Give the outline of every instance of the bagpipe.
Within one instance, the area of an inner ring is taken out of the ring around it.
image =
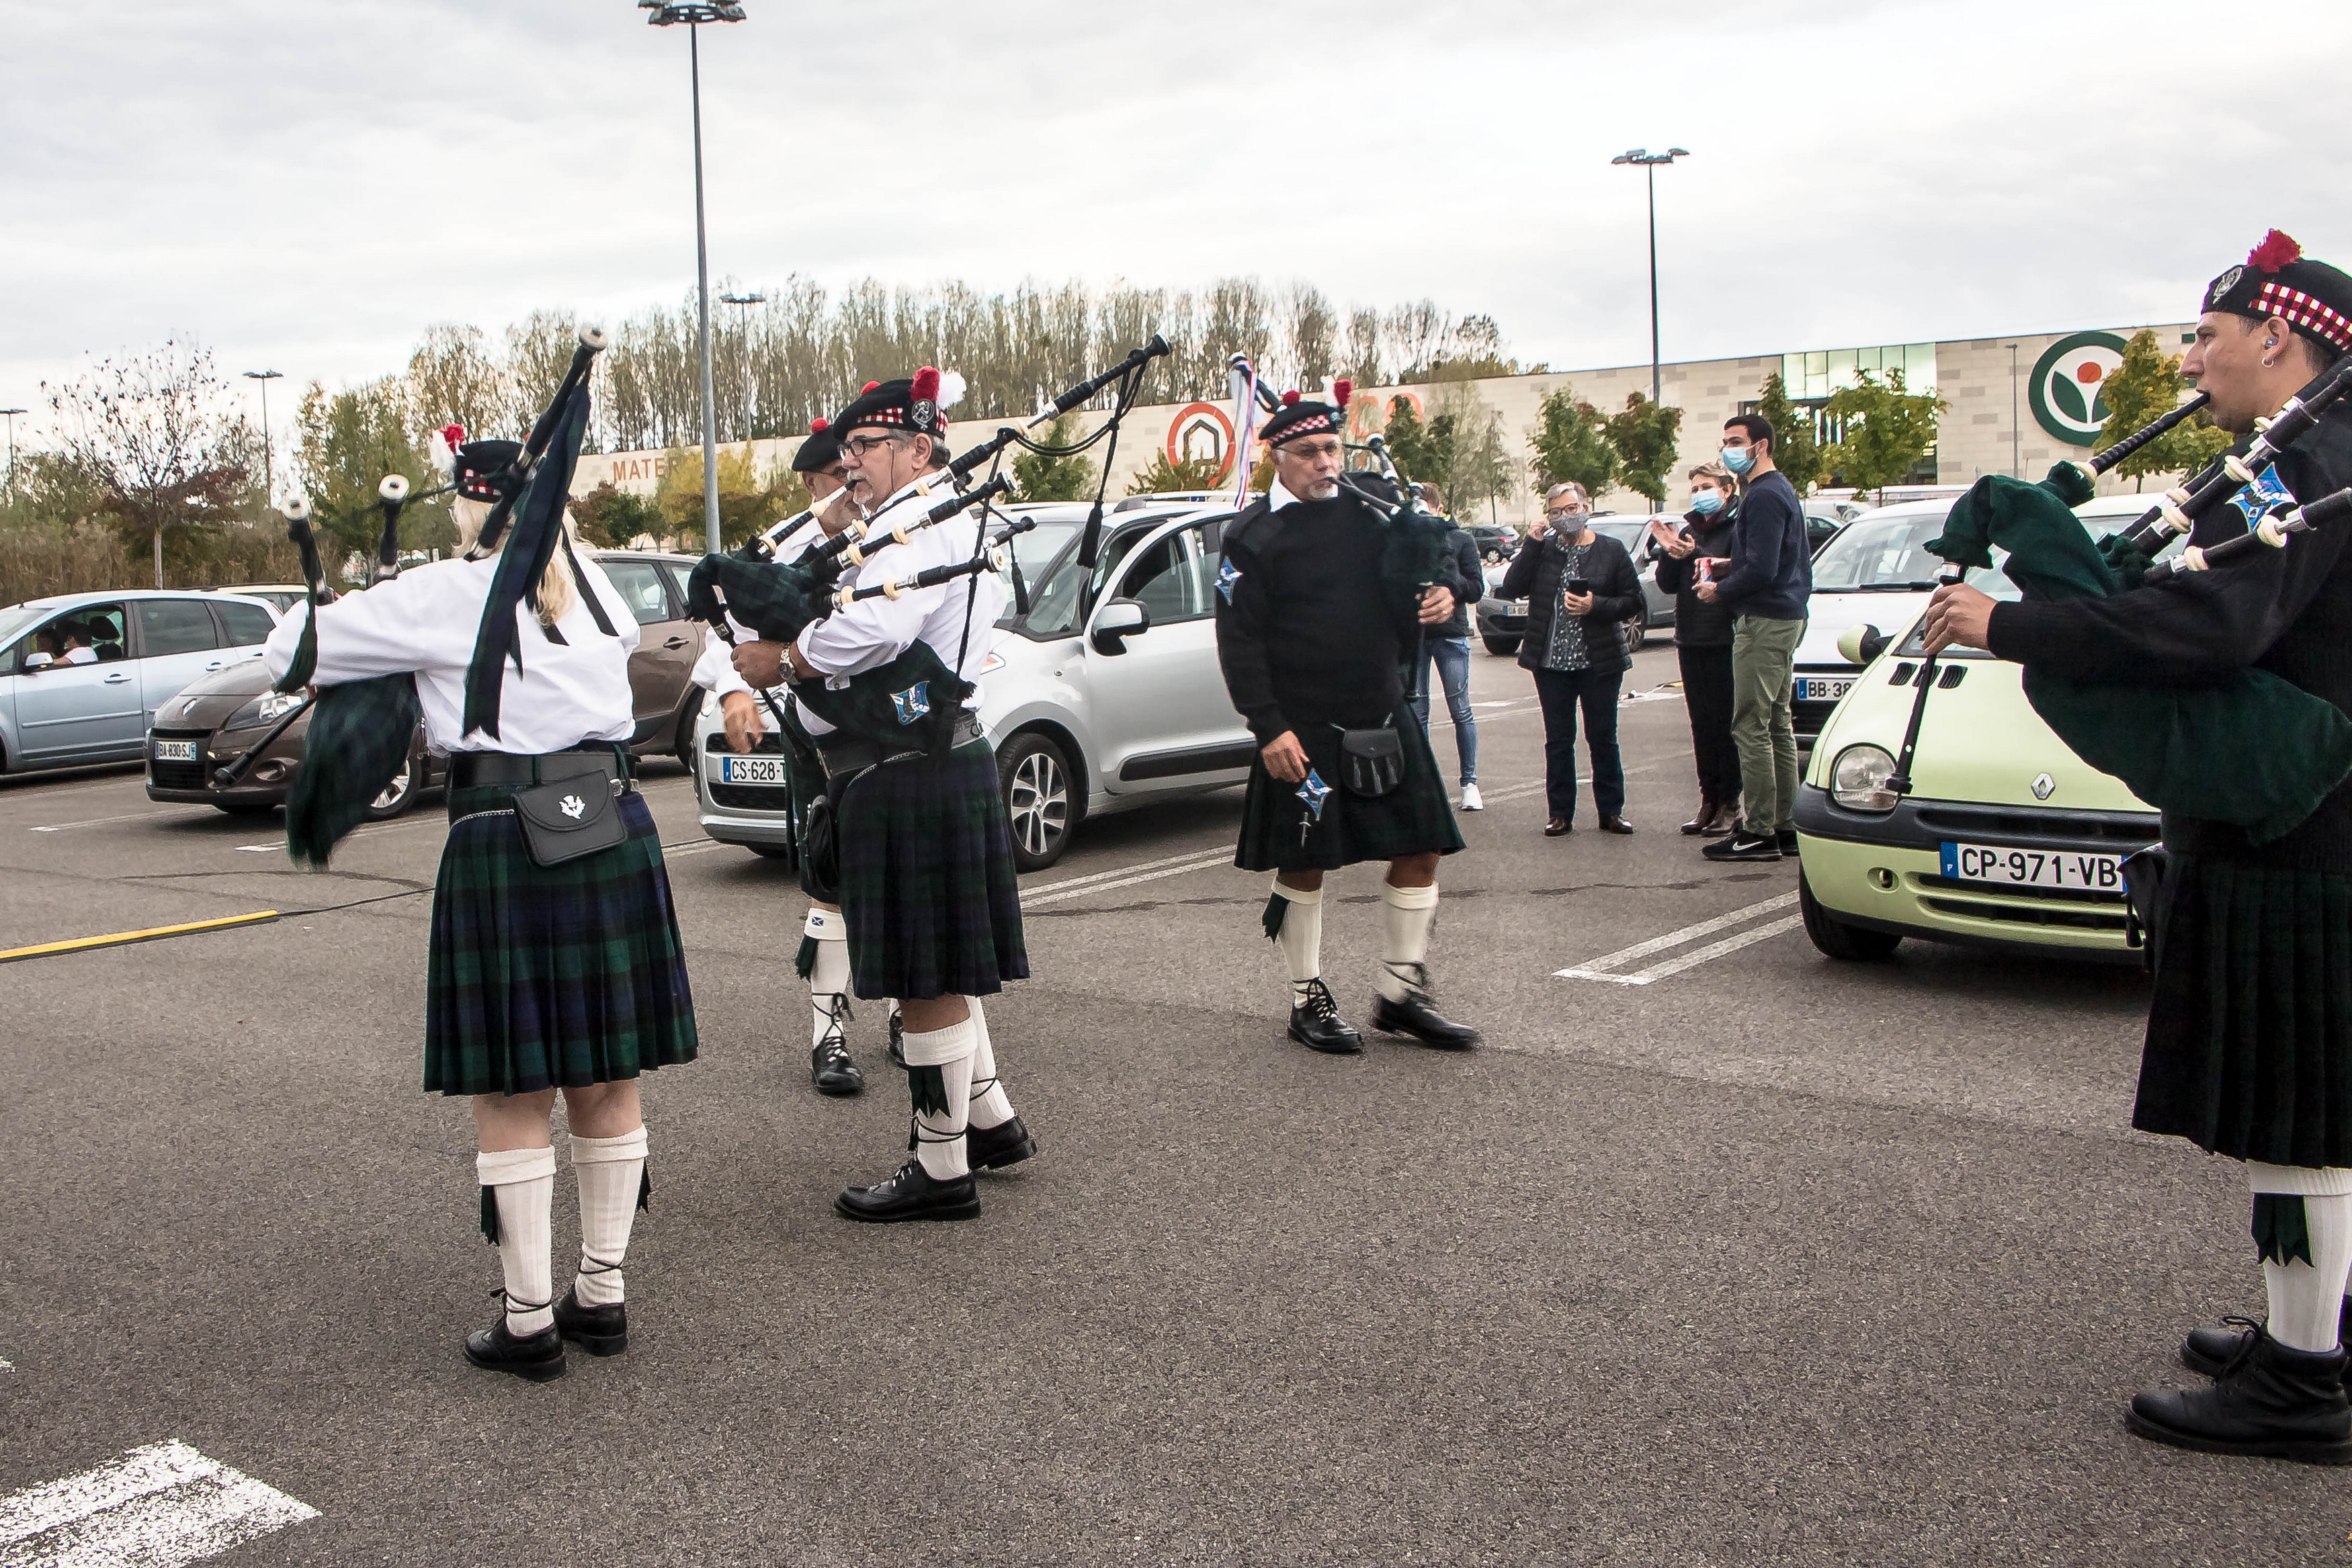
[[[2038,485],[1998,475],[1981,477],[1955,505],[1940,535],[1925,548],[1948,563],[1938,582],[1958,583],[1969,570],[1990,568],[1994,548],[2007,552],[2001,570],[2029,602],[2113,597],[2183,572],[2220,569],[2285,547],[2293,537],[2352,515],[2352,488],[2271,515],[2265,478],[2275,458],[2315,428],[2322,413],[2352,385],[2352,356],[2347,356],[2262,424],[2245,453],[2225,455],[2183,489],[2170,493],[2127,531],[2095,542],[2072,508],[2090,497],[2095,478],[2204,406],[2196,399],[2083,462],[2062,462]],[[2241,667],[2213,685],[2163,686],[2082,682],[2029,665],[2021,683],[2036,714],[2085,763],[2119,779],[2158,810],[2231,823],[2258,845],[2291,831],[2352,772],[2352,720],[2335,706],[2265,670]],[[2151,569],[2148,550],[2234,501],[2252,486],[2259,502],[2245,535],[2186,551],[2178,560]],[[1932,653],[1918,667],[1915,699],[1889,790],[1907,795],[1924,709],[1938,664]],[[1856,639],[1853,653],[1871,650],[1867,637]]]

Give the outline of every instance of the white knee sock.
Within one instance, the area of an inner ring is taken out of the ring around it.
[[[1434,883],[1423,887],[1401,887],[1383,882],[1381,890],[1384,921],[1384,935],[1381,970],[1378,982],[1380,993],[1391,1001],[1402,1002],[1422,986],[1429,934],[1440,894]]]
[[[970,1125],[980,1128],[994,1128],[1012,1119],[1014,1113],[1001,1083],[981,998],[968,998],[975,1035],[975,1048],[971,1060]]]
[[[835,1007],[849,994],[851,980],[845,920],[839,912],[812,907],[806,917],[803,935],[815,944],[816,955],[809,979],[813,1020],[813,1047],[822,1044],[833,1023]]]
[[[1273,894],[1287,902],[1276,940],[1287,970],[1293,1008],[1305,1004],[1307,983],[1320,977],[1319,953],[1323,910],[1323,891],[1319,888],[1310,891],[1286,887],[1277,878],[1273,886]]]
[[[2248,1162],[2249,1179],[2256,1194],[2301,1194],[2312,1260],[2283,1264],[2265,1260],[2263,1267],[2269,1303],[2268,1333],[2281,1343],[2295,1350],[2323,1354],[2336,1349],[2347,1274],[2352,1274],[2352,1170],[2277,1166]]]
[[[625,1300],[623,1268],[648,1155],[646,1131],[642,1124],[629,1132],[603,1139],[572,1135],[571,1155],[578,1183],[582,1261],[573,1290],[583,1307],[618,1303]]]
[[[533,1334],[551,1324],[551,1210],[555,1163],[552,1146],[477,1154],[478,1181],[493,1191],[499,1231],[498,1241],[506,1294],[507,1326],[513,1335]]]
[[[964,1134],[968,1121],[977,1032],[976,1020],[970,1018],[941,1030],[904,1033],[904,1053],[910,1070],[937,1069],[944,1087],[945,1111],[920,1110],[916,1114],[917,1155],[928,1174],[937,1180],[957,1179],[970,1175]]]

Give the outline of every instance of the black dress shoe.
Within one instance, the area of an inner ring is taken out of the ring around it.
[[[2346,1352],[2309,1353],[2289,1349],[2257,1329],[2207,1389],[2146,1391],[2132,1398],[2126,1424],[2136,1435],[2176,1447],[2224,1455],[2281,1458],[2313,1464],[2352,1465],[2352,1406],[2343,1387]]]
[[[1554,817],[1549,820],[1543,831],[1545,836],[1564,836],[1573,831],[1572,821],[1565,818]]]
[[[864,1081],[846,1047],[842,1025],[851,1015],[847,996],[836,995],[833,998],[832,1015],[824,1034],[811,1051],[811,1072],[813,1084],[820,1092],[832,1096],[848,1096],[861,1093]]]
[[[1799,836],[1796,831],[1792,829],[1780,831],[1776,836],[1779,848],[1784,858],[1798,858],[1800,854]]]
[[[1466,1050],[1477,1044],[1481,1037],[1476,1030],[1448,1020],[1434,1010],[1423,966],[1412,965],[1411,977],[1400,975],[1409,989],[1405,999],[1397,1002],[1383,995],[1377,996],[1371,1027],[1381,1033],[1405,1035],[1425,1046],[1444,1050]]]
[[[1758,836],[1740,831],[1704,845],[1702,854],[1710,861],[1776,862],[1783,858],[1776,837],[1769,835]]]
[[[1358,1054],[1363,1050],[1360,1034],[1338,1016],[1336,1004],[1325,984],[1318,978],[1307,982],[1306,998],[1293,1006],[1287,1030],[1288,1038],[1315,1051],[1331,1054]]]
[[[503,1308],[499,1320],[489,1328],[475,1331],[467,1337],[464,1349],[467,1359],[477,1367],[511,1374],[534,1382],[550,1381],[563,1375],[565,1368],[563,1339],[553,1325],[529,1335],[516,1336],[509,1331]]]
[[[599,1357],[620,1354],[626,1350],[627,1328],[625,1301],[587,1307],[576,1300],[576,1287],[568,1290],[553,1307],[554,1327],[562,1338]]]
[[[1030,1158],[1037,1153],[1036,1145],[1017,1114],[1007,1121],[992,1128],[968,1126],[966,1135],[967,1161],[972,1170],[1000,1169]]]
[[[1680,825],[1679,831],[1687,836],[1704,836],[1708,834],[1718,809],[1717,801],[1711,797],[1703,797],[1692,819]]]
[[[941,1182],[929,1176],[919,1159],[909,1159],[892,1177],[871,1186],[847,1188],[835,1198],[835,1208],[843,1217],[865,1222],[889,1223],[916,1220],[964,1220],[976,1218],[981,1210],[975,1184],[971,1175]]]
[[[2215,1376],[2242,1352],[2262,1325],[2248,1317],[2226,1317],[2219,1328],[2198,1327],[2189,1332],[2180,1349],[2179,1358],[2186,1368],[2207,1376]],[[2339,1343],[2352,1339],[2352,1299],[2347,1299],[2339,1314]],[[2347,1392],[2352,1394],[2352,1364],[2347,1364]]]
[[[1633,834],[1636,830],[1622,815],[1604,815],[1600,820],[1599,826],[1602,831],[1616,834]]]

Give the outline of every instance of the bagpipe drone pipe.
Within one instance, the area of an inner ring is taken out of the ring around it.
[[[2237,825],[2258,845],[2293,830],[2352,772],[2352,720],[2334,705],[2263,669],[2239,668],[2215,683],[2194,686],[2077,682],[2047,668],[2028,666],[2022,686],[2036,714],[2084,763],[2121,779],[2139,798],[2160,810]],[[2082,463],[2062,463],[2039,485],[1995,475],[1980,478],[1954,506],[1941,535],[1925,548],[1950,563],[1945,580],[1991,565],[1994,548],[2008,552],[2001,570],[2028,602],[2116,596],[2189,570],[2221,570],[2287,546],[2294,535],[2352,516],[2352,490],[2330,495],[2275,516],[2255,515],[2252,530],[2150,570],[2147,544],[2158,532],[2186,532],[2238,497],[2352,385],[2352,356],[2347,356],[2266,424],[2245,453],[2227,457],[2123,534],[2095,541],[2071,507],[2089,498],[2092,480],[2195,411],[2194,402]],[[1935,666],[1932,657],[1920,670],[1909,728],[1890,789],[1907,794],[1911,758]]]

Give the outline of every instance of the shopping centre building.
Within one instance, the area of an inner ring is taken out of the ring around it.
[[[1755,406],[1766,377],[1780,372],[1792,399],[1815,405],[1866,371],[1884,379],[1899,370],[1909,391],[1937,391],[1948,401],[1935,449],[1912,476],[1916,482],[1962,486],[1989,472],[2037,477],[2057,458],[2086,454],[2108,414],[2100,389],[2137,327],[2115,327],[2053,334],[2032,334],[1665,363],[1660,370],[1663,402],[1684,411],[1681,468],[1712,454],[1723,420]],[[1500,423],[1507,450],[1525,457],[1543,399],[1564,387],[1606,413],[1621,409],[1631,393],[1650,392],[1651,366],[1643,364],[1485,379],[1449,387],[1418,385],[1360,391],[1350,430],[1360,435],[1376,428],[1398,396],[1408,397],[1425,416],[1444,406],[1466,410],[1473,392],[1486,416]],[[1175,460],[1207,458],[1222,464],[1229,484],[1234,424],[1229,402],[1137,407],[1122,431],[1108,491],[1118,497],[1158,453]],[[667,455],[658,451],[583,455],[574,483],[578,494],[608,481],[624,489],[648,494],[658,485]],[[1534,515],[1538,500],[1521,472],[1521,483],[1495,507],[1500,518],[1523,522]],[[754,464],[762,473],[787,460],[797,441],[753,442]],[[973,413],[950,433],[959,447],[994,429],[999,418]],[[2193,323],[2153,326],[2167,353],[2178,353],[2193,333]],[[1612,493],[1600,503],[1623,511],[1647,506],[1631,493]],[[1677,507],[1686,492],[1677,473],[1667,504]],[[2128,488],[2131,482],[2110,480],[2105,488]]]

